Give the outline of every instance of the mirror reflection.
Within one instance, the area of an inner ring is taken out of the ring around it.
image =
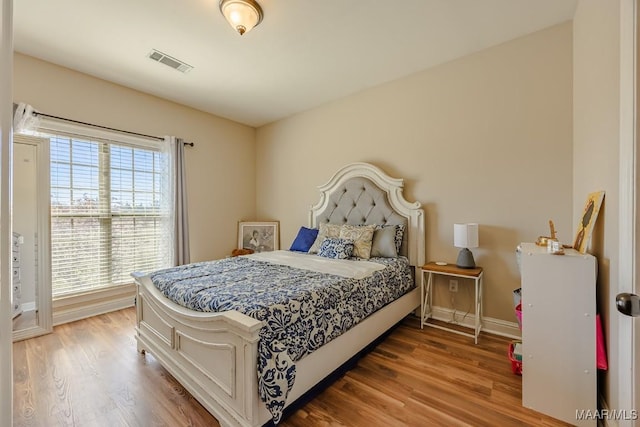
[[[48,219],[48,204],[43,201],[43,179],[47,179],[48,168],[40,169],[47,153],[44,139],[21,135],[14,135],[13,154],[13,202],[12,273],[12,308],[14,340],[27,338],[43,334],[51,331],[50,309],[51,305],[51,295],[44,292],[44,277],[42,273],[47,261],[43,256],[47,236],[43,232],[43,225]]]

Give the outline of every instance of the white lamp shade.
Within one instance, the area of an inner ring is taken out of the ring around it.
[[[460,224],[456,223],[454,226],[454,246],[460,248],[475,248],[479,246],[478,229],[478,223],[470,223]]]

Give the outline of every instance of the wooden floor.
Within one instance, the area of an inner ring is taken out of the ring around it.
[[[377,348],[359,361],[358,365],[309,403],[279,425],[286,426],[525,426],[558,426],[566,424],[521,407],[521,378],[512,374],[506,352],[509,340],[483,333],[477,346],[468,338],[432,328],[419,329],[417,319],[407,319]],[[14,426],[218,426],[217,421],[157,363],[150,353],[144,356],[137,353],[134,336],[135,310],[129,309],[55,327],[54,334],[14,343]]]

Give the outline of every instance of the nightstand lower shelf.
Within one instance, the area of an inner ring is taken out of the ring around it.
[[[421,328],[427,326],[452,332],[461,335],[473,338],[476,345],[482,327],[481,319],[482,317],[482,288],[483,270],[480,266],[472,269],[463,269],[451,264],[441,265],[432,262],[425,265],[421,268]],[[469,279],[474,281],[475,294],[474,295],[475,308],[473,333],[467,332],[441,325],[428,322],[429,318],[433,317],[433,305],[432,301],[434,278],[435,275],[439,275]]]

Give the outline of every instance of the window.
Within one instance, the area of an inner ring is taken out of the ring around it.
[[[132,283],[130,273],[136,271],[148,272],[171,265],[172,231],[169,154],[161,150],[160,143],[140,145],[69,135],[50,136],[51,176],[51,240],[52,288],[54,297],[89,291],[110,286]]]

